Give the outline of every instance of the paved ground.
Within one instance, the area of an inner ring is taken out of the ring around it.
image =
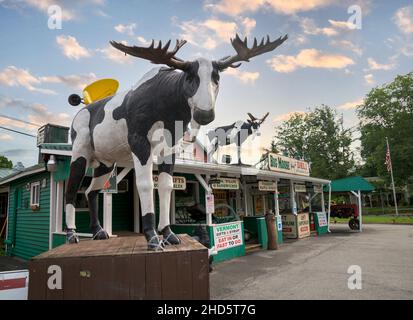
[[[331,234],[318,237],[313,237],[283,244],[278,251],[259,251],[246,256],[221,263],[217,265],[211,275],[211,299],[413,299],[413,226],[407,225],[363,225],[363,233],[352,232],[346,225],[333,225]],[[361,267],[362,273],[362,290],[348,290],[348,279],[351,275],[346,272],[350,265],[357,265]]]

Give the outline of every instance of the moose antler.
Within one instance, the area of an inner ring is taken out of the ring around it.
[[[269,114],[269,112],[267,112],[264,116],[264,117],[259,120],[260,124],[261,124],[265,121]]]
[[[234,64],[237,62],[243,61],[248,62],[250,58],[260,55],[264,53],[272,51],[282,44],[288,37],[288,35],[279,38],[274,41],[270,41],[268,34],[266,41],[263,37],[259,45],[256,38],[254,38],[254,42],[252,48],[248,48],[247,40],[246,36],[243,42],[237,33],[235,39],[231,39],[231,43],[237,54],[233,56],[229,56],[222,59],[216,62],[219,68],[223,70],[229,67],[235,68],[240,67],[241,63]]]
[[[127,54],[147,60],[148,60],[155,64],[164,64],[176,69],[180,69],[183,70],[187,67],[188,63],[174,56],[179,50],[187,41],[185,40],[176,40],[176,46],[172,51],[168,51],[171,41],[170,39],[163,48],[161,40],[156,48],[155,46],[155,42],[153,39],[151,45],[148,47],[128,46],[118,42],[110,41],[110,44],[115,48]]]
[[[247,113],[247,114],[250,118],[252,122],[253,121],[257,120],[251,113]]]

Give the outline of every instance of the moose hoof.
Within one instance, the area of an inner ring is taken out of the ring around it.
[[[77,235],[75,230],[73,229],[68,229],[66,233],[66,239],[67,243],[72,244],[79,243],[79,237]]]
[[[163,237],[163,243],[166,245],[177,245],[181,243],[180,239],[176,236],[176,234],[172,232],[169,226],[166,226],[161,232],[161,233]]]
[[[149,252],[150,251],[158,251],[163,250],[163,242],[162,242],[157,234],[154,229],[152,229],[144,232],[147,242]]]
[[[105,240],[109,239],[109,235],[108,234],[104,229],[100,227],[96,232],[93,232],[93,240]]]

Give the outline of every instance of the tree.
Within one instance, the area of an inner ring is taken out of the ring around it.
[[[7,168],[11,169],[13,166],[13,164],[11,160],[8,160],[8,158],[4,156],[0,155],[0,168]]]
[[[362,105],[358,107],[357,113],[360,120],[361,144],[361,155],[365,163],[362,170],[372,176],[379,176],[389,181],[390,177],[385,164],[386,146],[386,142],[385,138],[388,137],[390,148],[394,174],[395,184],[401,186],[406,184],[408,180],[413,174],[413,76],[413,72],[403,75],[399,75],[389,84],[372,89],[367,95]]]
[[[284,154],[310,162],[311,166],[311,175],[318,177],[330,179],[335,179],[347,176],[350,170],[354,169],[354,156],[350,147],[352,142],[352,135],[350,129],[344,129],[342,117],[338,116],[336,111],[329,106],[323,105],[308,113],[304,114],[295,114],[288,120],[283,122],[280,126],[276,127],[276,137],[272,144],[273,151],[277,150]]]

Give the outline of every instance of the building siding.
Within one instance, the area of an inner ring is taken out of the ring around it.
[[[9,210],[8,239],[12,244],[8,245],[7,250],[8,254],[22,258],[27,260],[49,249],[49,234],[50,212],[50,175],[47,171],[43,173],[35,174],[15,181],[11,183],[10,187]],[[40,188],[39,211],[33,211],[30,207],[30,190],[25,189],[27,184],[38,181],[42,182],[43,179],[46,179],[46,186]],[[16,198],[16,192],[21,192],[21,196],[18,202]]]

